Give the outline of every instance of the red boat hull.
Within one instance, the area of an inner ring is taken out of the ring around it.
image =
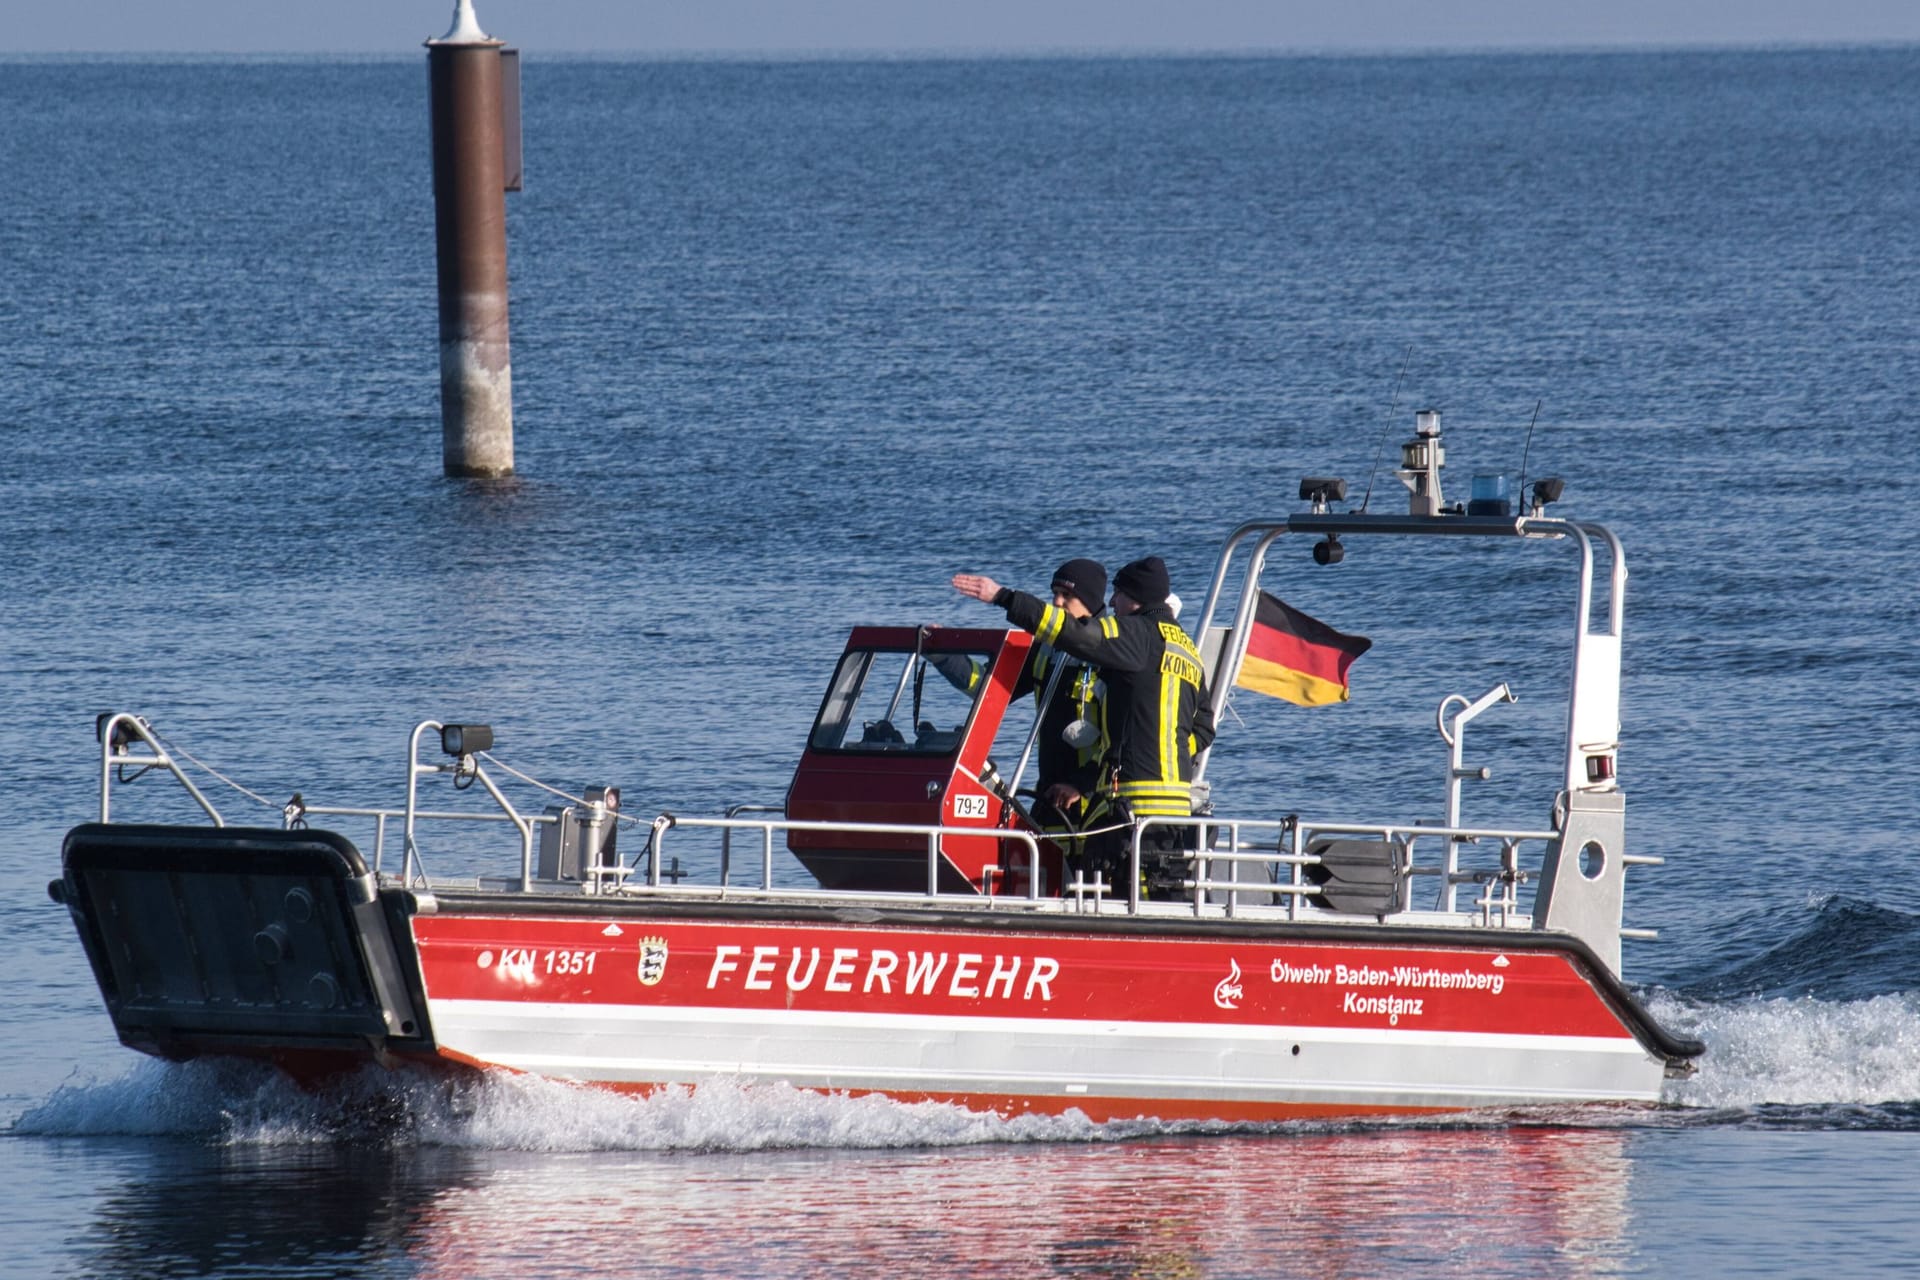
[[[1351,941],[1253,931],[1239,937],[1195,936],[1176,922],[1141,922],[1096,931],[1008,915],[1004,927],[906,920],[868,923],[668,918],[609,913],[575,916],[442,913],[411,921],[438,1049],[461,1060],[637,1091],[716,1078],[953,1103],[1006,1115],[1079,1111],[1093,1118],[1276,1120],[1582,1101],[1656,1101],[1665,1068],[1573,949],[1521,945],[1502,949],[1482,938],[1382,940],[1383,928]]]
[[[1192,915],[1168,903],[1133,913],[1080,912],[1059,901],[942,904],[879,897],[620,895],[481,889],[424,894],[378,885],[348,843],[326,833],[95,826],[75,829],[54,895],[72,911],[122,1042],[164,1058],[247,1055],[315,1080],[368,1062],[514,1070],[634,1092],[714,1080],[947,1102],[1004,1115],[1079,1112],[1096,1119],[1269,1120],[1550,1104],[1657,1101],[1664,1078],[1701,1050],[1660,1030],[1581,940],[1551,931],[1357,920],[1339,923]]]

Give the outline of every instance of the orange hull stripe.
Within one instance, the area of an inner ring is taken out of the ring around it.
[[[1196,1099],[1152,1099],[1074,1095],[1037,1096],[945,1091],[805,1088],[805,1092],[848,1098],[882,1096],[903,1103],[933,1102],[960,1106],[975,1112],[992,1112],[1006,1119],[1028,1114],[1059,1115],[1078,1110],[1095,1123],[1137,1119],[1262,1122],[1377,1116],[1441,1114],[1463,1108],[1344,1104],[1322,1104]],[[647,1096],[670,1086],[652,1082],[584,1082],[625,1095]]]

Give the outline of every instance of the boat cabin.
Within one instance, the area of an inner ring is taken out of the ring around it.
[[[1005,629],[865,626],[853,629],[829,684],[786,797],[787,847],[825,889],[992,894],[1029,892],[1026,843],[952,834],[953,829],[1035,831],[1025,809],[989,759],[1033,643],[1027,632]],[[1041,846],[1041,893],[1057,892],[1061,871],[1058,851]],[[930,877],[929,840],[939,842]]]

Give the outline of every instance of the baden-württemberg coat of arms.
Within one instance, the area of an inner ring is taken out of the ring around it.
[[[658,984],[664,976],[669,954],[667,939],[659,937],[646,937],[641,940],[638,969],[639,980],[644,985],[650,986]]]

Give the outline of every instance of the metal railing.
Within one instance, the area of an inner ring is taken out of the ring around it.
[[[1618,700],[1618,658],[1628,566],[1620,539],[1605,525],[1528,513],[1502,519],[1471,520],[1456,516],[1404,517],[1329,512],[1322,505],[1311,512],[1245,523],[1231,531],[1222,549],[1193,633],[1204,645],[1224,602],[1236,554],[1249,547],[1236,606],[1226,627],[1227,648],[1221,650],[1211,673],[1212,709],[1217,720],[1223,716],[1246,655],[1267,556],[1274,543],[1288,533],[1331,535],[1430,535],[1567,540],[1577,552],[1574,641],[1564,752],[1566,785],[1569,790],[1588,789],[1584,760],[1591,749],[1611,749],[1613,733],[1592,744],[1580,742],[1582,720],[1605,722],[1605,706]],[[1604,587],[1604,628],[1592,631],[1596,585]],[[1204,780],[1213,743],[1195,757],[1193,782]],[[1609,562],[1603,582],[1596,572],[1595,543],[1605,546]],[[1590,682],[1582,674],[1590,668],[1597,670]]]
[[[111,791],[116,767],[137,766],[142,772],[154,768],[164,769],[174,777],[218,828],[227,825],[221,814],[184,772],[152,731],[150,723],[142,717],[126,713],[102,715],[95,724],[100,744],[102,768],[99,797],[99,821],[104,824],[111,821]],[[135,754],[128,750],[136,740],[150,749],[151,755]]]
[[[729,884],[732,859],[732,838],[735,827],[729,826],[722,830],[720,881],[723,889]],[[767,813],[785,815],[784,805],[737,804],[727,809],[723,817],[729,820],[737,819],[742,813]],[[763,882],[771,887],[773,872],[773,860],[770,835],[762,841]]]
[[[405,824],[410,817],[407,809],[317,805],[304,804],[287,806],[283,826],[293,828],[312,816],[366,818],[374,821],[374,844],[371,868],[377,875],[383,870],[388,821],[393,820]],[[504,823],[518,827],[514,820],[503,813],[428,810],[415,808],[410,815],[413,820],[477,823]],[[431,883],[417,840],[408,836],[406,843],[408,858],[403,864],[402,883]],[[553,814],[524,815],[520,820],[532,827],[556,824],[562,820]]]
[[[1459,915],[1458,890],[1462,884],[1480,884],[1483,893],[1472,904],[1490,928],[1497,914],[1504,928],[1518,911],[1518,888],[1536,875],[1519,865],[1519,847],[1526,842],[1546,843],[1559,839],[1559,832],[1408,824],[1379,824],[1317,821],[1291,816],[1280,819],[1234,819],[1199,816],[1189,818],[1157,817],[1141,819],[1132,832],[1127,896],[1130,910],[1138,911],[1145,838],[1154,828],[1197,831],[1196,847],[1158,856],[1186,861],[1193,871],[1179,886],[1192,894],[1193,914],[1203,915],[1211,894],[1225,895],[1220,905],[1228,917],[1240,913],[1243,897],[1285,897],[1288,919],[1298,919],[1302,900],[1322,895],[1320,886],[1306,882],[1302,872],[1324,861],[1308,851],[1312,843],[1325,836],[1373,837],[1405,854],[1404,877],[1437,877],[1440,887],[1431,911]],[[1461,850],[1484,841],[1500,842],[1499,868],[1461,871]],[[1423,865],[1413,857],[1418,842],[1444,840],[1445,854],[1438,862]],[[1267,869],[1267,881],[1245,880],[1238,873],[1249,865]],[[1273,832],[1266,842],[1248,841],[1248,833]],[[1215,879],[1214,867],[1225,862],[1229,878]]]
[[[685,817],[665,812],[653,820],[646,883],[648,889],[661,889],[667,833],[678,828],[718,830],[723,834],[719,890],[739,888],[731,883],[733,833],[751,831],[759,833],[761,873],[754,890],[773,893],[774,838],[775,832],[817,832],[868,835],[907,835],[923,837],[926,842],[926,894],[887,895],[934,898],[943,896],[939,890],[940,869],[944,859],[941,840],[952,837],[1014,842],[1025,852],[1028,888],[1026,899],[1039,902],[1042,896],[1038,838],[1031,833],[1006,829],[917,824],[882,824],[778,818],[746,818],[738,815],[749,811],[781,812],[773,807],[741,805],[719,818]],[[1010,876],[1020,868],[995,865],[982,868],[983,896],[990,904],[997,877]],[[788,890],[780,892],[843,896],[847,890]]]
[[[715,818],[662,813],[651,821],[649,842],[633,862],[583,866],[581,887],[592,893],[741,894],[881,901],[1015,902],[1121,906],[1136,915],[1150,902],[1142,890],[1142,868],[1147,859],[1185,871],[1175,882],[1182,900],[1151,899],[1155,914],[1184,909],[1197,916],[1283,909],[1286,919],[1325,918],[1313,901],[1326,895],[1305,871],[1324,862],[1312,849],[1325,837],[1375,839],[1393,850],[1395,885],[1406,884],[1406,906],[1426,916],[1478,917],[1481,927],[1515,928],[1522,886],[1536,879],[1548,845],[1561,837],[1553,830],[1307,820],[1296,815],[1275,819],[1144,817],[1129,832],[1126,889],[1080,876],[1050,892],[1044,881],[1039,847],[1046,837],[1014,829],[787,819],[781,806],[742,804]],[[415,833],[419,822],[507,823],[521,839],[519,890],[533,891],[533,830],[574,820],[568,813],[520,814],[474,760],[420,765],[420,738],[438,722],[417,725],[410,740],[408,803],[405,808],[309,805],[296,796],[281,809],[283,827],[294,828],[317,816],[366,819],[374,824],[372,870],[383,873],[389,821],[404,824],[405,856],[399,877],[402,885],[433,888]],[[775,884],[775,834],[794,832],[917,837],[925,841],[925,891],[854,890],[784,887]],[[100,821],[111,822],[110,798],[116,769],[164,770],[178,782],[217,827],[226,825],[221,814],[181,768],[145,719],[124,713],[101,717]],[[721,833],[717,883],[680,884],[677,858],[667,885],[667,836],[675,830],[712,830]],[[981,868],[981,889],[942,893],[943,841],[948,838],[997,840],[1002,846],[1001,864]],[[421,775],[444,772],[481,784],[501,811],[481,812],[421,809],[414,784]],[[756,836],[758,868],[751,882],[735,882],[735,837],[745,832]],[[1192,848],[1150,852],[1145,843],[1154,830],[1193,831]],[[1490,842],[1498,847],[1497,864],[1462,869],[1463,854]],[[1413,908],[1411,884],[1420,878],[1437,882],[1430,906]],[[1024,868],[1028,876],[1024,894],[997,893]],[[1659,856],[1622,854],[1627,866],[1661,865]],[[616,821],[613,811],[588,805],[590,821]],[[1467,884],[1480,889],[1463,912],[1458,890]],[[1621,937],[1650,940],[1655,930],[1622,928]],[[1440,840],[1443,854],[1423,862],[1416,854]],[[1543,847],[1522,866],[1524,845]]]

